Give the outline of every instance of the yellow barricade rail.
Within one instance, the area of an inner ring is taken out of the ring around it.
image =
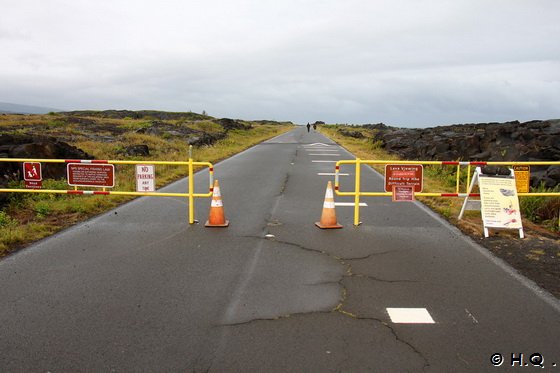
[[[492,162],[474,161],[470,162],[466,161],[417,161],[395,160],[362,160],[358,158],[354,160],[341,160],[336,162],[335,167],[335,193],[340,196],[354,196],[354,226],[360,225],[359,216],[359,207],[360,197],[388,197],[392,196],[392,192],[365,192],[361,190],[361,165],[430,165],[451,166],[456,167],[456,193],[440,192],[414,192],[414,196],[427,197],[478,197],[481,195],[477,193],[460,193],[460,179],[462,166],[467,166],[467,178],[466,189],[470,185],[471,171],[471,167],[492,166],[560,166],[560,161],[511,162]],[[350,192],[340,192],[339,175],[341,165],[355,165],[355,190]],[[518,196],[560,196],[560,192],[539,192],[537,193],[518,193]]]
[[[150,192],[126,191],[107,191],[105,187],[101,190],[78,190],[77,187],[67,190],[45,189],[30,189],[0,188],[0,193],[46,193],[57,194],[80,195],[115,195],[138,196],[167,197],[184,197],[188,198],[189,210],[189,224],[195,223],[194,214],[194,198],[212,197],[213,191],[214,168],[211,162],[194,162],[191,156],[187,161],[146,161],[110,160],[87,160],[65,159],[37,159],[15,158],[0,158],[0,162],[18,163],[29,162],[52,163],[63,163],[67,164],[71,163],[92,164],[131,165],[139,165],[137,164],[184,166],[188,166],[188,193],[182,193]],[[208,167],[209,171],[209,193],[195,193],[194,188],[194,166]]]

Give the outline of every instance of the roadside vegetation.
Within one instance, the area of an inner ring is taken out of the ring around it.
[[[96,159],[152,161],[188,161],[189,144],[185,136],[179,136],[178,131],[193,131],[194,135],[205,136],[214,140],[211,145],[196,145],[193,150],[193,160],[198,161],[218,162],[254,145],[292,129],[292,123],[232,121],[237,127],[224,129],[218,119],[193,113],[192,118],[169,119],[164,121],[146,116],[139,118],[105,118],[91,113],[86,112],[69,120],[67,116],[61,114],[39,115],[0,115],[0,134],[23,134],[37,136],[50,136],[83,150]],[[69,226],[115,207],[134,198],[126,196],[78,196],[37,193],[10,193],[6,201],[0,208],[0,257],[5,255],[27,244],[45,237]],[[135,166],[118,165],[115,174],[115,191],[135,191]],[[159,166],[155,168],[158,188],[187,175],[187,167]],[[71,189],[65,180],[43,180],[43,189]],[[129,155],[125,150],[134,145],[146,145],[149,149],[149,155]],[[8,182],[8,188],[24,188],[24,181],[12,180]],[[155,128],[160,125],[177,131],[140,131],[149,128]]]
[[[325,125],[319,127],[320,131],[350,151],[358,157],[365,160],[394,160],[399,159],[394,155],[390,154],[384,150],[379,142],[373,141],[374,129],[336,125]],[[524,226],[534,229],[541,232],[556,233],[560,232],[559,225],[560,197],[543,197],[533,196],[531,197],[520,197],[520,207]],[[462,220],[457,220],[464,200],[460,198],[418,197],[422,202],[444,217],[453,224],[472,233],[482,234],[482,224],[479,211],[467,211]],[[424,166],[424,192],[456,193],[456,166]],[[462,167],[460,175],[460,193],[467,193],[468,177],[466,168]],[[537,188],[531,188],[531,192],[551,192],[560,190],[559,186],[553,189],[541,187]],[[364,135],[354,137],[348,136],[349,130]],[[380,173],[384,174],[384,166],[376,166],[375,169]],[[345,128],[346,135],[342,134],[338,129]]]

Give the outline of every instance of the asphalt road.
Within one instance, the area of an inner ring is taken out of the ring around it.
[[[313,225],[320,218],[327,181],[335,163],[323,161],[354,158],[320,133],[298,128],[215,165],[230,228],[210,230],[201,224],[187,225],[187,204],[182,198],[141,198],[58,234],[0,261],[0,372],[172,371],[249,372],[333,372],[502,371],[532,369],[541,354],[545,371],[560,371],[560,306],[558,300],[539,289],[418,203],[395,203],[387,198],[364,198],[368,206],[361,209],[362,226],[352,227],[353,207],[338,206],[336,212],[342,230],[320,230]],[[364,166],[362,173],[365,189],[381,192],[383,178]],[[209,199],[196,199],[196,216],[203,223],[208,216]],[[201,172],[194,178],[199,192],[207,189],[207,173]],[[353,189],[351,169],[341,180],[343,190]],[[490,359],[496,352],[503,355],[503,364],[496,369]],[[166,187],[170,190],[187,190],[185,179]],[[337,202],[351,201],[337,196]]]

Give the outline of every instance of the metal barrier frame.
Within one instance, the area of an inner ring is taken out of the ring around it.
[[[188,166],[188,193],[139,192],[125,191],[108,191],[103,188],[103,190],[78,190],[78,187],[68,190],[42,189],[24,189],[0,188],[0,193],[46,193],[57,194],[80,195],[115,195],[138,196],[165,197],[184,197],[188,198],[189,212],[189,224],[195,224],[194,211],[194,198],[212,197],[213,193],[214,167],[212,163],[208,162],[195,162],[192,158],[192,147],[190,148],[188,161],[151,161],[105,160],[86,160],[64,159],[38,159],[16,158],[0,158],[0,162],[15,163],[31,162],[50,163],[75,163],[92,164],[135,165],[139,164],[162,165]],[[194,166],[208,167],[209,171],[209,193],[195,193],[194,188]]]
[[[354,225],[357,226],[361,224],[359,220],[359,204],[361,196],[368,197],[388,197],[392,196],[392,192],[361,192],[361,165],[384,165],[388,164],[417,165],[429,165],[456,166],[456,193],[439,193],[433,192],[429,193],[423,192],[413,192],[414,196],[427,197],[480,197],[479,193],[460,193],[460,184],[461,166],[467,166],[467,189],[470,184],[471,172],[471,167],[490,166],[545,166],[547,165],[560,166],[560,161],[516,162],[493,162],[475,161],[471,162],[453,161],[414,161],[392,160],[363,160],[358,158],[354,160],[340,160],[335,163],[335,193],[339,196],[354,196]],[[340,191],[339,176],[340,166],[345,164],[350,165],[355,164],[355,190],[352,192],[344,192]],[[518,196],[560,196],[560,192],[553,192],[551,193],[518,193]]]

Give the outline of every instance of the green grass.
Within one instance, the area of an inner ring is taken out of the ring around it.
[[[200,121],[189,123],[188,127],[194,129],[210,133],[219,133],[223,131],[223,127],[219,124],[209,120],[203,120],[205,121]]]
[[[556,232],[560,231],[560,197],[536,196],[529,196],[527,197],[520,198],[520,207],[522,215],[534,223],[542,225],[552,231]],[[531,193],[543,193],[560,192],[560,186],[553,188],[547,188],[542,185],[536,188],[531,188]]]
[[[149,121],[136,120],[123,120],[124,123],[120,124],[119,127],[129,130],[136,130],[150,127],[153,124]]]
[[[17,225],[17,221],[10,216],[4,211],[0,211],[0,229],[6,228],[13,227],[16,225]]]

